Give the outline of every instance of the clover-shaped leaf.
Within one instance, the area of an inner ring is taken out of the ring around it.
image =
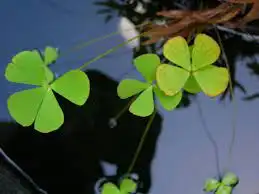
[[[137,94],[148,88],[151,85],[147,83],[146,83],[133,79],[123,79],[119,84],[117,88],[117,92],[118,96],[122,99],[125,99],[132,96]]]
[[[45,76],[45,70],[44,63],[38,51],[34,50],[35,51],[25,51],[21,52],[12,58],[12,63],[9,63],[6,69],[5,74],[6,79],[11,82],[27,84],[40,86],[41,85],[46,81]]]
[[[147,82],[152,83],[152,82],[155,78],[156,74],[156,70],[157,68],[160,64],[160,58],[155,54],[144,54],[134,59],[134,64],[137,70],[140,72]]]
[[[173,96],[179,92],[183,87],[187,80],[190,74],[189,72],[181,68],[174,66],[166,64],[161,64],[157,69],[156,76],[157,84],[162,91],[167,95],[169,96]]]
[[[153,87],[152,85],[150,86],[138,96],[136,100],[130,105],[129,111],[133,114],[139,116],[144,117],[148,116],[152,114],[154,110],[154,106],[153,91]]]
[[[206,180],[204,187],[204,191],[207,192],[211,192],[215,191],[220,185],[220,182],[217,180],[213,178],[210,178]]]
[[[90,90],[90,82],[86,74],[83,72],[79,70],[73,70],[66,73],[51,84],[51,88],[56,92],[67,99],[75,104],[79,105],[83,105],[85,103],[89,96]]]
[[[184,84],[186,80],[183,79],[188,79],[189,72],[182,69],[178,67],[171,66],[166,64],[160,64],[160,60],[158,56],[154,54],[145,54],[138,57],[134,60],[134,64],[139,72],[143,75],[147,82],[142,82],[137,80],[131,79],[125,79],[120,82],[117,88],[117,94],[121,99],[125,99],[130,97],[134,95],[138,95],[134,102],[130,105],[129,110],[132,114],[143,117],[149,116],[153,113],[155,105],[154,104],[154,91],[156,96],[162,105],[166,110],[171,110],[175,108],[179,104],[182,97],[181,88]],[[172,81],[171,76],[178,78],[179,82],[178,86],[174,86],[168,82]],[[159,87],[152,83],[155,79],[155,77]]]
[[[137,183],[132,180],[133,179],[126,178],[124,179],[123,179],[120,185],[120,189],[121,193],[126,194],[131,193],[135,193],[137,188]]]
[[[47,133],[57,129],[64,123],[64,116],[62,110],[59,105],[52,90],[52,89],[59,94],[77,105],[83,105],[89,96],[90,86],[89,80],[86,74],[79,70],[73,70],[68,72],[50,84],[54,78],[53,72],[48,68],[41,58],[40,54],[36,51],[23,51],[15,56],[10,64],[7,66],[5,75],[8,80],[12,82],[41,86],[36,88],[17,92],[10,96],[7,103],[10,114],[17,122],[23,126],[29,126],[33,124],[35,129],[43,133]],[[54,52],[46,48],[47,55],[49,55],[47,61],[50,62],[57,57],[50,52]]]
[[[216,41],[210,37],[205,34],[198,34],[195,39],[194,44],[188,47],[187,41],[182,37],[178,36],[168,40],[163,49],[164,55],[167,59],[180,67],[160,65],[157,69],[156,77],[159,88],[163,91],[168,95],[174,95],[178,92],[183,88],[187,91],[191,93],[197,93],[203,91],[207,95],[211,97],[217,96],[224,91],[227,87],[229,79],[229,74],[226,68],[218,67],[211,65],[220,57],[220,48]]]
[[[120,190],[118,188],[115,184],[108,182],[109,183],[105,183],[103,186],[101,194],[121,194]]]
[[[58,50],[55,48],[47,46],[45,49],[44,54],[44,59],[45,65],[48,65],[56,61],[58,57]]]
[[[237,176],[233,173],[231,172],[229,172],[225,174],[222,180],[222,183],[226,184],[224,185],[232,186],[236,185],[238,182],[239,181]]]
[[[233,187],[237,185],[239,180],[238,181],[238,177],[234,174],[235,173],[229,172],[225,174],[221,182],[213,178],[207,179],[205,183],[204,190],[204,191],[209,192],[215,192],[215,194],[231,194],[233,189]]]

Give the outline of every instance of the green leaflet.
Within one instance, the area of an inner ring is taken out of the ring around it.
[[[38,88],[35,88],[14,93],[8,99],[8,109],[11,116],[15,119],[17,123],[21,124],[23,126],[30,126],[34,121],[38,113],[38,111],[45,95],[47,91],[47,90],[42,87]]]
[[[153,113],[154,109],[153,89],[153,86],[151,86],[148,88],[140,94],[137,98],[131,105],[129,109],[129,111],[133,114],[141,117],[145,117],[149,116]]]
[[[160,58],[155,54],[144,54],[134,59],[134,64],[136,68],[142,75],[148,83],[152,83],[153,80],[155,80],[156,70],[157,68],[160,64]]]
[[[227,87],[229,81],[229,77],[228,72],[226,68],[218,67],[210,65],[210,66],[204,68],[197,71],[193,74],[199,85],[205,94],[211,97],[214,97],[222,93]]]
[[[122,99],[125,99],[137,94],[146,89],[151,85],[148,83],[144,83],[140,81],[132,79],[123,79],[119,84],[117,88],[117,92],[118,96]]]
[[[195,78],[191,75],[188,79],[184,86],[184,90],[185,90],[190,93],[198,93],[202,91],[200,87]]]
[[[190,73],[187,71],[181,68],[174,66],[166,64],[161,64],[157,69],[156,77],[158,86],[165,94],[169,96],[173,96],[179,92],[182,89],[188,78]]]
[[[83,105],[85,103],[89,96],[90,92],[90,82],[86,74],[83,72],[79,70],[73,70],[66,73],[55,81],[55,82],[51,84],[52,89],[59,94],[75,104],[79,105]]]
[[[102,190],[101,194],[121,194],[120,190],[117,188],[117,186],[112,183],[105,183]]]
[[[137,188],[137,183],[130,179],[126,178],[124,179],[123,179],[120,185],[120,189],[121,193],[125,193],[126,194],[131,193],[135,193]]]
[[[238,182],[238,178],[234,173],[230,172],[226,173],[222,180],[222,183],[226,184],[224,185],[232,186],[236,185]]]
[[[57,129],[63,124],[64,120],[64,116],[62,110],[59,105],[51,89],[48,89],[47,93],[45,95],[42,103],[39,109],[34,125],[35,129],[43,133],[48,133],[53,131]]]
[[[41,86],[46,80],[45,78],[45,74],[44,63],[41,57],[37,51],[23,51],[14,56],[12,60],[12,63],[9,63],[6,69],[5,74],[6,79],[11,82],[26,84]]]
[[[206,180],[204,187],[204,191],[207,192],[212,192],[216,190],[220,186],[220,182],[217,180],[213,178],[210,178]]]
[[[190,49],[189,51],[189,49],[188,44],[184,38],[180,36],[178,36],[169,40],[164,44],[163,51],[164,56],[169,60],[175,64],[189,71],[191,70]]]
[[[161,91],[158,87],[154,87],[154,91],[157,97],[163,108],[169,111],[173,110],[174,109],[175,109],[180,102],[182,98],[182,92],[179,92],[173,96],[168,96],[164,94],[165,93]]]
[[[196,71],[197,70],[208,65],[210,65],[217,61],[220,55],[220,48],[216,41],[211,38],[212,37],[205,35],[207,34],[198,34],[195,39],[194,44],[192,51],[192,70]]]

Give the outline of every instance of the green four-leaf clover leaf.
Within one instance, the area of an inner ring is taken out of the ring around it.
[[[207,179],[204,186],[204,191],[207,192],[213,192],[216,194],[231,194],[233,189],[238,183],[238,178],[234,173],[230,172],[229,172],[225,174],[221,182],[216,179],[212,178]]]
[[[154,93],[159,100],[161,104],[165,109],[170,110],[174,109],[179,103],[182,97],[181,91],[173,96],[168,96],[153,83],[155,80],[157,68],[162,65],[158,56],[154,54],[145,54],[138,57],[134,60],[134,64],[136,68],[142,75],[145,78],[146,82],[142,82],[134,79],[126,79],[122,80],[118,86],[117,91],[118,95],[121,99],[125,99],[135,95],[139,95],[136,99],[130,106],[129,111],[134,114],[138,116],[144,117],[148,116],[152,114],[154,110]]]
[[[10,114],[17,122],[23,126],[29,126],[33,124],[35,129],[43,133],[47,133],[57,129],[64,123],[64,116],[62,110],[57,101],[53,92],[54,91],[77,105],[83,105],[89,96],[90,88],[89,80],[86,74],[79,70],[73,70],[66,73],[54,81],[54,75],[47,65],[54,62],[58,57],[58,53],[56,49],[51,47],[46,47],[43,60],[39,52],[35,50],[31,51],[23,51],[14,56],[11,63],[9,63],[6,69],[5,74],[6,79],[11,82],[26,84],[39,86],[35,88],[17,92],[12,95],[8,98],[8,109]]]
[[[163,48],[163,53],[166,58],[177,66],[165,64],[162,65],[157,68],[156,77],[157,83],[160,89],[166,93],[166,94],[171,96],[177,93],[183,88],[187,91],[192,93],[196,93],[202,91],[209,96],[213,97],[218,95],[226,89],[228,84],[229,78],[228,70],[225,68],[213,66],[212,64],[217,61],[220,55],[220,48],[216,41],[210,37],[205,34],[198,34],[195,39],[194,44],[190,48],[187,42],[184,38],[179,36],[171,39],[166,42]]]

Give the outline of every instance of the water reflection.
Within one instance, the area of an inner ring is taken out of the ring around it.
[[[40,134],[31,127],[24,128],[14,123],[1,123],[1,131],[7,131],[12,134],[1,134],[2,138],[1,146],[10,157],[43,189],[51,194],[64,193],[70,194],[72,193],[79,194],[84,193],[89,194],[94,193],[96,182],[105,176],[104,170],[101,166],[101,161],[105,161],[117,166],[117,174],[105,178],[118,182],[123,175],[127,172],[143,132],[148,119],[134,116],[128,112],[124,114],[116,121],[116,125],[110,126],[110,119],[114,117],[119,111],[127,105],[128,100],[120,100],[116,95],[117,82],[97,71],[88,71],[87,73],[91,82],[91,94],[89,99],[86,104],[81,107],[76,106],[63,98],[58,98],[61,106],[65,114],[65,123],[58,131],[47,134]],[[139,192],[146,193],[149,189],[151,185],[151,174],[150,169],[155,150],[157,139],[160,133],[162,120],[161,116],[157,115],[146,138],[145,144],[135,165],[132,172],[139,176]],[[3,138],[5,135],[8,139]]]

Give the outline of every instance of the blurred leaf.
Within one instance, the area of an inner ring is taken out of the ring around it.
[[[239,181],[237,176],[233,173],[231,172],[229,172],[225,174],[222,180],[222,183],[226,184],[224,185],[232,186],[236,185],[238,182]]]
[[[204,191],[207,192],[212,192],[216,190],[220,185],[220,183],[217,179],[211,178],[210,178],[206,180],[204,186]]]
[[[228,186],[224,185],[220,185],[218,189],[215,193],[216,194],[232,194],[232,188]]]
[[[118,190],[117,186],[112,183],[105,183],[103,186],[103,188],[101,194],[121,194],[119,188]]]
[[[247,101],[253,100],[259,98],[259,93],[255,93],[255,94],[250,95],[244,98],[243,99]]]
[[[45,65],[48,65],[56,61],[58,57],[58,52],[56,48],[50,47],[49,46],[45,48],[44,55],[44,59]]]
[[[135,193],[137,188],[137,186],[136,182],[133,181],[133,180],[126,178],[124,179],[123,179],[120,185],[120,188],[121,194]]]

